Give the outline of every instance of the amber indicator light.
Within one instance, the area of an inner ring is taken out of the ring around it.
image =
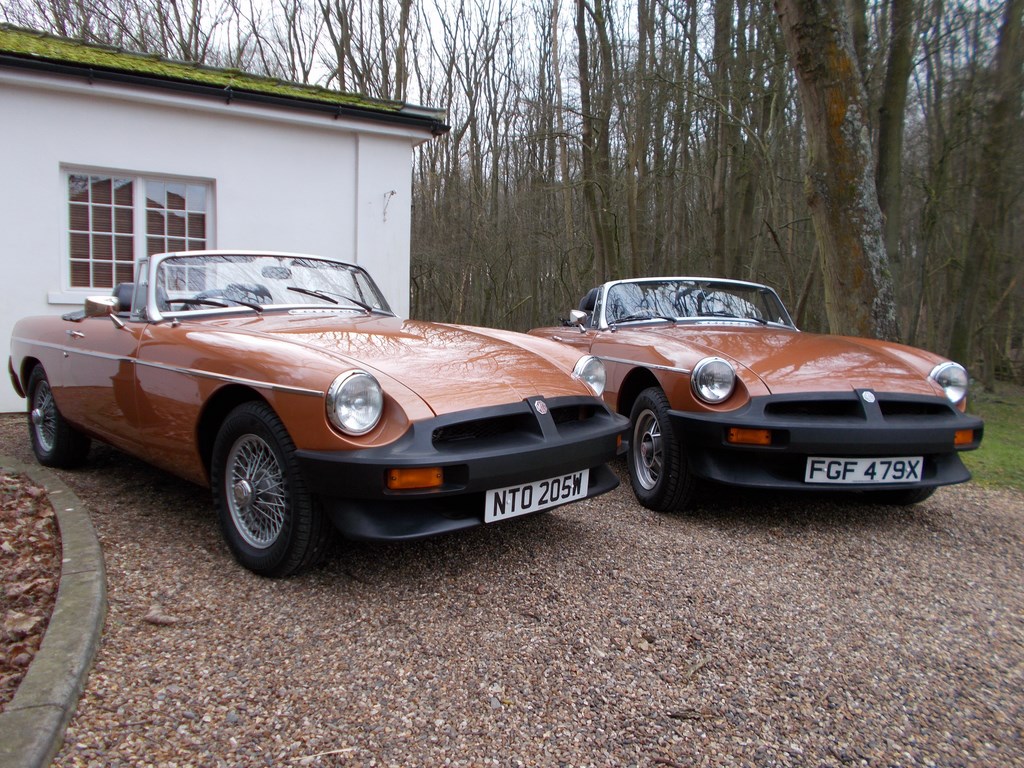
[[[387,485],[390,490],[398,490],[440,487],[443,483],[443,470],[439,467],[431,467],[427,468],[406,468],[402,469],[394,468],[388,471]]]
[[[772,442],[770,430],[762,429],[738,428],[733,427],[728,430],[727,439],[728,443],[765,446],[770,446]]]
[[[970,430],[959,430],[955,433],[954,444],[956,446],[963,446],[972,444],[974,441],[974,430],[968,429]]]

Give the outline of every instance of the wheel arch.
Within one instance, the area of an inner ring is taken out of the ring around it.
[[[42,366],[41,360],[33,356],[27,356],[21,361],[20,370],[16,372],[11,368],[12,378],[12,384],[15,384],[15,389],[21,397],[28,397],[27,387],[30,376],[35,367]]]
[[[222,387],[204,405],[197,424],[197,444],[204,468],[209,479],[214,444],[221,426],[230,412],[243,403],[254,401],[260,401],[269,404],[266,399],[255,389],[239,384]]]
[[[662,388],[658,379],[651,371],[645,368],[639,367],[630,371],[624,379],[619,389],[617,407],[617,411],[621,414],[629,416],[636,400],[643,391],[651,387]]]

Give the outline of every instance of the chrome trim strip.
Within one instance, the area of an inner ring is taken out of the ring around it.
[[[323,391],[277,384],[267,382],[220,374],[189,368],[178,367],[154,362],[134,360],[131,361],[138,365],[165,371],[209,379],[233,383],[239,383],[262,389],[268,389],[272,391],[319,397],[326,396]]]
[[[12,336],[11,343],[17,342],[32,346],[53,349],[58,351],[67,352],[75,348],[56,343],[44,342],[23,337],[16,337]]]
[[[134,362],[134,358],[121,355],[115,355],[92,350],[84,350],[76,349],[73,345],[63,348],[65,352],[82,356],[86,356],[119,362]]]
[[[231,383],[238,383],[260,389],[265,389],[277,392],[289,393],[301,395],[321,397],[325,396],[324,391],[282,385],[239,377],[230,376],[189,368],[173,366],[154,362],[140,361],[135,358],[109,354],[90,350],[77,349],[73,346],[35,341],[19,337],[13,340],[39,347],[49,348],[69,354],[71,353],[119,362],[127,362],[164,371]]]
[[[599,356],[602,361],[617,363],[639,367],[658,370],[675,373],[680,373],[684,375],[691,375],[692,370],[688,369],[654,364],[642,363],[635,360],[630,360],[619,358],[603,356]]]

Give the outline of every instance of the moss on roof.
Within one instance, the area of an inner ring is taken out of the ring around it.
[[[221,69],[162,58],[156,55],[135,53],[113,47],[83,42],[0,23],[0,54],[91,69],[125,73],[132,75],[247,92],[262,93],[274,96],[382,112],[398,113],[404,105],[399,102],[382,101],[359,95],[253,75],[234,69]]]

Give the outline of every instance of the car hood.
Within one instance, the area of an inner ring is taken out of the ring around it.
[[[741,372],[743,368],[759,378],[770,392],[777,394],[837,391],[866,388],[875,390],[927,395],[941,394],[941,390],[928,379],[928,373],[942,358],[911,347],[869,339],[808,333],[783,328],[733,324],[709,326],[680,324],[674,327],[647,327],[635,330],[616,331],[611,337],[619,337],[615,346],[641,344],[673,366],[689,370],[702,357],[715,355],[731,360]],[[598,351],[594,352],[602,356],[621,357],[612,351]]]
[[[389,387],[383,376],[416,394],[436,414],[519,401],[531,396],[593,395],[587,386],[571,377],[571,372],[581,353],[569,350],[553,342],[496,330],[405,320],[389,317],[312,312],[304,314],[269,315],[244,323],[230,323],[236,330],[305,347],[335,358],[346,367],[359,367],[378,375],[386,391]]]

